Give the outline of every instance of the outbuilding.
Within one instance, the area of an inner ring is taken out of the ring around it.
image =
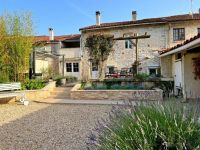
[[[184,98],[189,99],[196,99],[200,98],[200,34],[198,34],[198,35],[188,40],[187,40],[181,44],[176,45],[176,46],[169,49],[165,50],[160,53],[161,61],[161,73],[163,78],[172,78],[174,81],[175,94],[178,95],[183,95]]]

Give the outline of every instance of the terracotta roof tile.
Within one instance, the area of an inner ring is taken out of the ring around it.
[[[184,41],[183,43],[179,44],[178,44],[175,46],[168,49],[163,50],[159,51],[160,56],[161,55],[170,51],[172,51],[176,49],[189,43],[195,40],[200,38],[200,34],[197,35],[189,39]]]
[[[127,25],[145,24],[147,23],[150,24],[155,23],[153,24],[162,23],[174,22],[183,21],[196,20],[200,20],[200,14],[192,14],[194,15],[187,14],[183,14],[185,15],[180,15],[164,17],[156,18],[152,18],[140,20],[132,21],[117,22],[107,23],[103,23],[100,25],[94,25],[82,28],[80,28],[80,30],[97,29],[105,28],[110,27],[117,27]]]
[[[80,34],[73,34],[75,35],[70,35],[56,36],[54,38],[55,43],[56,42],[68,40],[79,40],[81,36]],[[35,36],[34,39],[34,43],[39,42],[50,42],[49,37],[50,36]]]

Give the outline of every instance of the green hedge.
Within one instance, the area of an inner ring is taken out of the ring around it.
[[[90,141],[88,147],[89,149],[112,150],[116,149],[121,150],[165,150],[195,150],[200,149],[200,125],[198,121],[197,109],[191,107],[187,107],[183,104],[177,103],[173,103],[169,104],[159,105],[160,104],[139,105],[130,107],[124,110],[115,110],[110,116],[109,121],[104,121],[100,123],[95,133],[90,136]]]

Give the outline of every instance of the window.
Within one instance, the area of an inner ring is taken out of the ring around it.
[[[132,44],[131,39],[127,39],[126,41],[125,39],[125,48],[128,49],[132,49]],[[130,37],[132,35],[129,34],[125,34],[124,37]]]
[[[132,44],[130,40],[125,40],[125,48],[128,49],[132,49]]]
[[[150,67],[149,70],[149,75],[153,77],[160,77],[160,68],[158,67]]]
[[[66,72],[72,72],[72,63],[66,63]]]
[[[98,71],[98,63],[92,62],[92,71]]]
[[[200,28],[197,29],[198,34],[200,34]]]
[[[73,63],[73,72],[79,72],[79,63]]]
[[[178,53],[175,55],[175,59],[178,60],[182,58],[182,54],[180,53]]]
[[[113,70],[116,69],[112,66],[107,68],[109,69],[109,74],[114,74],[115,71]]]
[[[176,41],[185,40],[185,29],[183,28],[176,28],[174,29],[173,30],[173,40]]]
[[[156,68],[150,68],[149,71],[149,75],[152,76],[156,76],[157,73]]]

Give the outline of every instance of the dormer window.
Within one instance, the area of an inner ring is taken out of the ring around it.
[[[183,28],[174,28],[173,31],[173,39],[174,41],[178,41],[185,40],[185,29]]]

